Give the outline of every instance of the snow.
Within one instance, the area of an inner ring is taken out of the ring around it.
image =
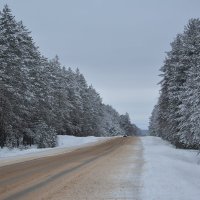
[[[197,151],[193,150],[188,150],[176,149],[171,145],[167,142],[158,137],[146,136],[141,139],[143,144],[144,164],[142,176],[142,183],[141,200],[160,200],[158,199],[166,200],[195,200],[199,199],[200,195],[200,156]]]
[[[84,137],[79,137],[64,135],[59,135],[58,138],[58,146],[61,147],[72,147],[79,146],[85,144],[96,142],[97,142],[103,139],[106,139],[106,137],[96,137],[92,136]]]
[[[135,180],[141,186],[140,195],[142,200],[197,200],[200,196],[200,156],[196,150],[188,150],[176,149],[167,142],[162,140],[161,138],[149,136],[141,137],[143,149],[143,155],[144,163],[141,174],[136,174],[133,178],[130,174],[126,174],[130,177],[124,176],[125,181],[128,177],[131,181]],[[58,148],[38,149],[34,146],[26,150],[22,150],[16,149],[10,150],[6,148],[0,149],[0,166],[12,163],[9,161],[18,161],[20,157],[24,159],[34,159],[40,157],[58,154],[71,151],[79,147],[85,146],[109,139],[104,137],[92,137],[58,136]],[[142,155],[141,158],[135,158],[131,157],[134,162],[138,159],[142,159]],[[141,182],[138,182],[137,176],[141,176]],[[135,146],[135,151],[139,151],[139,146]],[[132,190],[138,189],[135,184]],[[132,170],[136,172],[141,170]]]
[[[0,166],[13,163],[37,158],[47,156],[56,155],[56,154],[68,152],[80,147],[102,141],[107,140],[110,138],[108,137],[96,137],[92,136],[84,137],[79,137],[64,135],[58,135],[57,138],[58,145],[54,148],[49,148],[37,149],[37,146],[33,145],[27,149],[21,149],[17,148],[11,149],[6,148],[6,147],[2,149],[0,147]]]
[[[29,154],[37,152],[40,152],[47,149],[37,149],[37,146],[34,145],[32,146],[27,149],[22,149],[16,148],[10,149],[6,147],[5,147],[2,149],[0,149],[0,159],[5,158],[16,156],[25,155],[25,154]]]

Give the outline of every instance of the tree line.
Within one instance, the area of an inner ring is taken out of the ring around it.
[[[169,141],[177,147],[182,148],[187,148],[200,149],[200,19],[190,19],[188,24],[186,25],[182,34],[178,34],[175,39],[171,44],[171,50],[167,54],[164,64],[160,69],[162,73],[161,75],[162,79],[160,83],[161,87],[160,96],[157,104],[154,108],[150,120],[149,130],[151,135],[159,136]]]
[[[50,60],[41,55],[38,48],[35,44],[28,30],[21,21],[16,20],[7,4],[0,13],[0,147],[16,147],[37,144],[39,148],[46,147],[52,147],[56,146],[56,135],[59,134],[65,135],[84,136],[92,135],[97,136],[112,136],[124,134],[133,135],[137,133],[139,129],[131,123],[128,113],[121,115],[113,108],[109,105],[103,104],[100,96],[93,87],[88,85],[84,77],[77,68],[74,72],[71,68],[63,67],[59,61],[58,56]]]

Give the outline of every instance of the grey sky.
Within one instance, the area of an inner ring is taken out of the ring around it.
[[[17,19],[22,20],[31,32],[35,42],[39,46],[41,51],[46,57],[51,58],[58,54],[62,64],[68,67],[79,68],[86,78],[89,84],[92,84],[101,95],[105,104],[110,104],[121,113],[127,112],[130,114],[131,120],[141,128],[147,128],[150,115],[154,105],[157,100],[159,88],[156,84],[159,82],[158,71],[162,64],[165,57],[165,51],[171,49],[169,45],[177,34],[183,31],[184,26],[190,18],[200,17],[200,0],[31,0],[0,0],[1,9],[6,2],[9,5]]]

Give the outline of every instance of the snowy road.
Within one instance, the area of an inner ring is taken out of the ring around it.
[[[11,157],[6,160],[0,158],[0,189],[0,199],[13,200],[33,199],[36,200],[45,199],[56,200],[105,200],[109,199],[122,200],[183,200],[195,200],[199,199],[200,193],[200,157],[195,150],[186,150],[176,149],[168,143],[157,137],[130,137],[124,138],[120,137],[104,139],[84,138],[86,142],[92,141],[97,143],[89,143],[84,146],[77,146],[76,150],[65,147],[30,155],[26,154],[18,160]],[[71,142],[80,140],[80,138],[71,138]],[[80,141],[75,144],[84,144],[84,141]],[[68,143],[70,138],[67,136]]]
[[[88,199],[86,200],[117,199],[131,199],[135,200],[139,199],[140,183],[140,176],[143,163],[142,156],[142,146],[138,137],[130,137],[126,138],[115,138],[99,144],[78,149],[74,151],[63,154],[28,161],[0,167],[0,199],[30,199],[51,199],[62,200],[66,199],[81,200]]]

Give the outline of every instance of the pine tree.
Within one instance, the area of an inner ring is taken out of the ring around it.
[[[68,134],[78,136],[82,136],[93,135],[97,136],[106,135],[106,136],[123,134],[126,132],[132,135],[137,128],[131,124],[128,114],[124,115],[124,121],[123,126],[119,113],[110,106],[103,104],[100,96],[92,86],[88,86],[87,82],[78,69],[75,72],[62,66],[57,55],[52,61],[47,59],[41,55],[28,30],[21,21],[17,22],[11,12],[7,5],[0,14],[0,104],[0,146],[16,147],[23,145],[28,145],[37,144],[39,148],[48,147],[54,147],[56,144],[56,134]]]
[[[184,35],[184,48],[185,46],[184,53],[184,64],[188,69],[187,74],[187,78],[184,84],[183,92],[179,95],[182,100],[182,105],[180,105],[181,110],[180,112],[181,116],[179,120],[180,120],[180,130],[179,134],[183,143],[190,148],[198,148],[200,141],[200,134],[198,126],[200,123],[199,117],[200,117],[199,107],[200,103],[199,96],[200,92],[199,88],[200,80],[199,64],[200,64],[200,19],[191,19],[188,24],[185,28]]]
[[[17,23],[12,15],[10,10],[6,4],[0,16],[0,33],[1,55],[0,54],[1,71],[0,78],[5,90],[4,91],[4,97],[9,99],[11,106],[12,104],[12,110],[10,114],[9,112],[11,122],[9,126],[14,130],[12,137],[16,139],[16,145],[18,146],[20,142],[20,138],[22,137],[24,123],[24,119],[23,117],[26,113],[26,111],[21,103],[24,101],[24,95],[26,91],[26,75],[23,70],[22,54],[23,54],[21,46],[21,31]]]
[[[200,117],[199,107],[200,103],[199,98],[200,91],[199,90],[200,75],[199,71],[200,57],[200,19],[191,19],[185,28],[183,34],[178,34],[171,46],[171,51],[167,53],[167,57],[162,68],[161,69],[163,78],[161,82],[161,91],[158,103],[153,112],[150,121],[150,133],[161,137],[173,143],[176,147],[187,148],[199,148],[200,140],[200,134],[198,126],[200,123]]]
[[[47,125],[45,122],[38,122],[38,124],[35,124],[34,130],[35,136],[34,134],[34,139],[35,143],[39,146],[37,147],[40,148],[55,147],[56,145],[56,135],[57,135],[55,130]]]
[[[155,105],[150,118],[149,123],[149,134],[153,136],[160,136],[159,127],[159,120],[158,115],[159,109],[158,111],[159,107],[158,105]]]
[[[125,134],[130,136],[132,135],[136,135],[136,131],[138,130],[135,130],[133,125],[131,123],[130,118],[128,113],[124,114],[126,115],[121,115],[120,118],[120,125],[122,129],[123,131],[124,129]]]
[[[102,117],[102,101],[99,95],[92,86],[89,86],[85,92],[85,96],[83,99],[84,118],[83,119],[83,131],[84,135],[94,135],[99,136],[100,134],[100,129],[99,125]]]

